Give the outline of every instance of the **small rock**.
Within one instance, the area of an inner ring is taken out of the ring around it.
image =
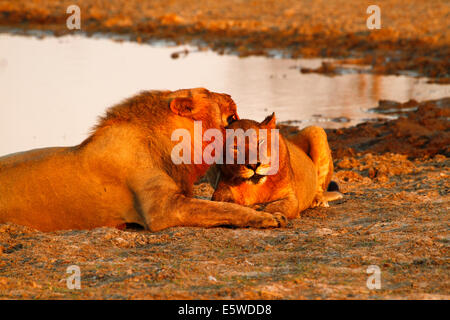
[[[6,277],[0,277],[0,286],[3,285],[7,285],[8,283],[8,278]]]
[[[329,235],[330,235],[334,232],[331,229],[327,228],[321,228],[316,230],[316,234],[320,236]]]
[[[431,238],[429,237],[423,237],[419,239],[415,242],[420,245],[431,246],[433,245],[433,242]]]

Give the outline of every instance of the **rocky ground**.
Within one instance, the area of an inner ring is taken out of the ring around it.
[[[70,5],[77,4],[81,10],[81,31],[90,34],[97,32],[127,34],[134,40],[140,42],[161,39],[184,43],[188,42],[212,48],[218,52],[234,51],[242,56],[253,55],[272,55],[277,51],[293,57],[328,57],[345,59],[334,64],[327,63],[315,70],[305,69],[301,72],[341,73],[344,64],[361,64],[370,66],[370,70],[356,69],[362,72],[385,74],[413,74],[431,77],[433,82],[449,83],[450,79],[450,18],[450,3],[446,0],[378,0],[377,4],[381,11],[381,29],[368,30],[366,21],[369,16],[366,11],[370,3],[357,0],[314,0],[263,0],[248,0],[213,1],[209,0],[154,0],[150,1],[128,0],[0,0],[0,25],[9,28],[50,30],[58,35],[76,32],[67,29],[66,21],[69,16],[65,11]]]
[[[334,180],[338,181],[345,196],[327,208],[308,209],[287,228],[266,230],[221,228],[174,228],[155,233],[138,230],[120,230],[104,228],[87,231],[65,231],[45,233],[10,224],[0,225],[0,298],[45,299],[52,298],[103,299],[334,299],[450,299],[449,249],[450,161],[448,157],[450,100],[443,99],[421,103],[408,102],[406,111],[403,105],[383,101],[377,109],[401,114],[399,119],[388,122],[363,124],[352,128],[327,131],[335,158],[336,172]],[[381,290],[369,290],[366,285],[369,265],[377,265],[381,271]],[[68,289],[66,280],[70,275],[65,272],[70,265],[79,265],[81,272],[81,289]],[[204,183],[197,186],[196,195],[206,196],[211,194],[212,188]],[[288,134],[297,129],[283,126],[284,133]]]
[[[309,209],[285,228],[267,230],[220,228],[173,228],[155,233],[129,229],[121,230],[102,228],[89,231],[65,231],[46,233],[11,224],[0,225],[0,298],[39,299],[143,299],[389,299],[450,299],[449,247],[450,98],[435,101],[398,103],[393,101],[381,101],[374,111],[398,116],[397,120],[364,123],[352,128],[327,131],[335,162],[335,178],[345,195],[343,199],[332,203],[330,207]],[[369,64],[365,72],[395,74],[411,71],[431,77],[431,82],[449,82],[450,4],[445,0],[378,0],[382,15],[382,30],[366,29],[367,3],[355,0],[218,1],[196,0],[151,1],[53,0],[0,0],[0,26],[22,30],[49,30],[58,36],[69,32],[65,26],[67,5],[78,4],[82,9],[82,32],[124,33],[139,42],[163,39],[180,43],[191,42],[223,52],[234,51],[243,56],[252,54],[271,55],[277,50],[294,57],[331,57],[345,59],[332,63],[326,63],[318,70],[300,70],[306,72],[339,73],[345,64]],[[370,290],[366,285],[369,265],[377,265],[381,271],[381,290]],[[67,267],[78,265],[81,271],[81,289],[69,289],[66,284]],[[202,183],[196,186],[196,195],[207,196],[212,192],[210,185]],[[291,134],[298,129],[283,125],[283,134]]]

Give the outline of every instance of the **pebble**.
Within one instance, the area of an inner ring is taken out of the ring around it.
[[[330,235],[334,232],[331,229],[327,228],[321,228],[316,230],[316,234],[321,235],[319,236]]]

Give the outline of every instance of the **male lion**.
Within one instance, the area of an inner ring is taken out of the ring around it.
[[[271,157],[276,150],[272,150],[271,144],[267,146],[267,157],[278,160],[278,170],[275,175],[269,171],[273,163],[268,162],[264,164],[259,156],[256,164],[251,164],[247,156],[245,164],[232,164],[218,165],[220,172],[220,179],[211,200],[232,202],[258,209],[262,209],[267,212],[282,212],[290,219],[298,217],[300,212],[310,207],[319,205],[328,206],[328,202],[342,197],[342,193],[326,191],[330,183],[333,172],[333,162],[325,131],[321,127],[311,126],[304,129],[294,136],[288,137],[279,136],[278,151],[277,157]],[[257,134],[257,140],[259,147],[264,143],[268,144],[272,137],[271,129],[275,129],[275,114],[273,114],[260,123],[252,120],[237,120],[227,127],[235,130],[239,128],[245,130],[254,129]],[[236,155],[240,152],[249,152],[249,143],[245,143],[245,150],[238,151],[237,143],[229,143],[229,145],[236,148]],[[260,129],[266,129],[268,135],[261,137]]]
[[[171,135],[174,130],[184,128],[193,133],[195,120],[202,121],[203,131],[212,128],[222,130],[234,120],[238,119],[235,104],[228,94],[214,93],[202,88],[173,91],[146,91],[109,109],[89,138],[77,146],[39,149],[7,156],[0,158],[0,223],[11,222],[46,231],[65,229],[89,229],[102,226],[114,227],[128,223],[136,223],[151,231],[155,231],[174,226],[192,226],[207,227],[223,225],[262,227],[278,227],[286,223],[284,215],[261,212],[235,204],[215,202],[190,198],[193,183],[209,168],[207,164],[187,164],[175,165],[171,159],[171,151],[176,142],[171,141]]]

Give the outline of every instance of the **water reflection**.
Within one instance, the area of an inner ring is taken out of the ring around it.
[[[128,42],[119,43],[106,39],[93,39],[76,36],[38,39],[29,37],[5,34],[0,34],[0,155],[38,147],[77,144],[84,139],[98,116],[108,107],[137,92],[148,89],[176,89],[202,86],[214,91],[230,93],[237,103],[241,117],[261,120],[274,110],[279,121],[300,120],[300,126],[318,123],[325,127],[349,126],[378,115],[364,112],[369,108],[374,107],[379,99],[390,99],[402,102],[412,98],[419,100],[449,96],[449,86],[431,85],[415,78],[359,74],[331,77],[313,74],[301,74],[297,67],[317,67],[322,63],[320,59],[303,60],[271,59],[260,57],[239,58],[234,56],[221,56],[209,51],[188,54],[177,59],[170,59],[170,54],[186,47],[158,47]],[[348,117],[348,122],[333,122],[326,119]]]

